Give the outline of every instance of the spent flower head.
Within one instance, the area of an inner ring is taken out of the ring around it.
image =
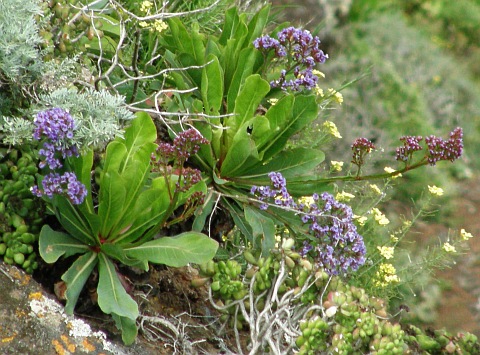
[[[463,151],[463,132],[462,128],[458,127],[449,134],[449,139],[445,140],[441,138],[432,135],[425,138],[426,143],[428,148],[428,157],[427,157],[429,164],[433,166],[439,161],[444,160],[448,160],[452,162],[457,159],[462,155]]]
[[[365,162],[365,159],[366,155],[376,148],[374,144],[369,140],[366,138],[358,138],[352,143],[351,148],[353,152],[352,163],[356,165],[360,168]]]

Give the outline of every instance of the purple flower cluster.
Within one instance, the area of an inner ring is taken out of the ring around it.
[[[43,144],[43,148],[39,150],[39,154],[45,158],[40,162],[39,167],[43,169],[46,165],[52,170],[62,167],[62,164],[56,153],[60,153],[61,157],[64,159],[73,155],[78,156],[78,150],[76,146],[71,144],[70,141],[73,137],[75,128],[75,122],[71,115],[66,111],[60,108],[55,108],[39,112],[34,121],[35,129],[32,137],[37,140],[45,139]]]
[[[439,161],[444,160],[448,160],[452,162],[457,159],[462,155],[463,151],[463,132],[462,128],[458,127],[449,134],[449,139],[445,140],[441,138],[434,136],[433,135],[425,138],[425,141],[427,145],[429,154],[428,157],[428,162],[433,166]]]
[[[351,146],[353,153],[352,163],[358,166],[359,167],[363,165],[365,161],[364,160],[366,155],[375,149],[375,145],[371,141],[366,138],[357,138]]]
[[[326,272],[332,275],[342,274],[356,270],[365,263],[366,248],[362,236],[358,233],[354,223],[352,209],[347,205],[336,201],[333,196],[327,193],[312,195],[313,202],[308,205],[295,202],[286,189],[286,180],[280,173],[272,172],[269,176],[273,186],[253,186],[251,192],[262,202],[261,209],[268,209],[267,202],[272,201],[277,205],[291,209],[302,215],[301,219],[304,224],[308,225],[309,234],[316,238],[304,242],[302,255],[312,254],[319,266],[325,268]]]
[[[423,149],[419,144],[424,138],[420,136],[404,136],[399,139],[403,142],[404,146],[396,149],[396,160],[401,161],[408,163],[412,158],[412,156],[415,151],[419,151]]]
[[[54,194],[62,195],[68,197],[72,204],[81,204],[87,195],[87,191],[84,185],[78,181],[76,175],[71,172],[67,172],[62,175],[55,173],[50,173],[44,176],[42,183],[43,189],[39,189],[38,186],[33,186],[31,192],[38,197],[46,196],[52,199]]]
[[[271,87],[281,87],[283,90],[290,89],[298,92],[303,87],[307,89],[312,89],[317,85],[318,77],[312,73],[314,68],[317,63],[324,63],[328,57],[319,47],[320,41],[316,35],[315,37],[308,31],[292,27],[288,27],[277,33],[277,40],[267,35],[257,38],[253,43],[255,48],[261,50],[266,53],[273,49],[275,52],[275,57],[279,60],[286,62],[287,68],[281,71],[279,79],[274,80],[270,83]],[[289,73],[293,73],[293,79],[286,79]]]
[[[32,137],[37,140],[44,140],[42,148],[39,151],[39,155],[45,158],[38,163],[40,168],[48,167],[52,171],[64,167],[60,158],[64,159],[71,156],[80,156],[77,147],[70,142],[74,135],[75,125],[74,119],[68,112],[60,108],[54,108],[38,113],[34,121],[35,129]],[[52,172],[44,176],[42,183],[43,189],[41,189],[36,185],[32,187],[32,193],[38,197],[45,196],[52,198],[54,194],[64,195],[68,197],[73,204],[81,204],[87,193],[85,186],[77,180],[75,174],[71,172],[67,172],[62,175]]]
[[[426,156],[429,164],[433,166],[439,161],[444,160],[454,161],[462,155],[463,149],[463,131],[459,126],[450,133],[449,139],[445,140],[439,137],[432,135],[424,138],[428,152]],[[399,139],[403,142],[403,147],[398,147],[396,150],[396,160],[407,163],[411,160],[414,152],[424,149],[420,146],[420,142],[424,139],[420,136],[404,136]]]

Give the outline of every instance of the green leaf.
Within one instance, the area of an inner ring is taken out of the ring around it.
[[[234,135],[235,135],[240,127],[242,127],[245,122],[253,117],[261,101],[270,90],[270,84],[259,76],[256,74],[250,76],[245,80],[245,84],[241,89],[235,102],[234,116],[230,117],[226,120],[226,126],[228,127],[227,136],[228,141],[227,148],[230,149],[230,145],[233,140]]]
[[[318,107],[316,103],[314,95],[300,95],[295,97],[294,103],[290,117],[286,120],[284,125],[280,126],[280,130],[276,131],[275,138],[270,141],[265,147],[262,147],[262,154],[263,152],[262,160],[266,161],[284,149],[286,143],[293,135],[306,127],[310,123],[317,118],[318,112]]]
[[[133,266],[131,267],[136,267],[145,271],[148,271],[149,267],[148,265],[148,261],[144,260],[139,260],[131,258],[127,256],[123,247],[117,244],[106,243],[101,246],[100,250],[109,257],[119,261],[124,265]]]
[[[232,204],[224,199],[224,202],[228,209],[229,213],[232,217],[236,226],[240,229],[240,231],[247,239],[253,246],[254,238],[251,226],[247,222],[245,219],[244,213],[239,207]]]
[[[122,333],[122,340],[125,345],[130,345],[134,342],[137,335],[138,331],[136,324],[136,321],[126,317],[122,317],[112,313],[111,315],[114,320],[117,327]]]
[[[79,257],[62,276],[62,279],[66,284],[67,289],[65,294],[67,302],[65,308],[66,314],[73,314],[74,309],[80,294],[85,284],[98,262],[97,254],[91,251]]]
[[[93,159],[94,155],[92,149],[88,149],[86,152],[77,157],[69,157],[67,160],[69,165],[79,181],[85,186],[88,193],[83,203],[76,207],[89,213],[94,213],[93,203],[92,199],[91,190],[91,172],[93,163]]]
[[[254,71],[255,63],[263,59],[261,52],[252,47],[248,47],[243,49],[240,53],[237,66],[235,70],[230,84],[228,89],[227,98],[227,112],[233,112],[235,107],[235,102],[239,92],[240,88],[244,83],[246,78],[250,76]]]
[[[88,252],[89,248],[88,245],[85,245],[69,235],[62,232],[54,231],[49,225],[44,225],[41,230],[39,237],[39,253],[43,260],[48,263],[54,263],[62,256],[68,257],[75,254]]]
[[[137,303],[130,297],[124,288],[120,280],[113,263],[102,253],[98,254],[99,266],[99,279],[97,288],[98,300],[99,306],[104,313],[109,314],[113,313],[119,316],[128,318],[135,320],[139,314]]]
[[[253,235],[254,239],[254,249],[261,248],[262,252],[262,255],[269,255],[270,251],[274,248],[275,244],[275,232],[276,234],[275,224],[272,219],[268,218],[257,210],[246,205],[244,210],[245,214],[245,218],[252,228]]]
[[[101,236],[105,238],[109,237],[109,233],[113,227],[119,223],[124,213],[126,195],[125,182],[117,172],[113,171],[105,171],[101,178],[101,187],[98,199],[99,203],[98,208],[98,215],[102,222],[102,226],[100,230]]]
[[[264,185],[270,182],[268,175],[271,172],[280,172],[288,181],[288,185],[294,179],[299,176],[304,176],[309,175],[314,168],[324,161],[326,155],[321,151],[316,149],[302,148],[296,148],[294,149],[280,152],[266,164],[260,164],[252,168],[250,173],[245,174],[240,178],[245,179],[250,179],[255,184]]]
[[[124,170],[128,167],[130,162],[139,148],[146,145],[149,146],[156,140],[157,134],[155,126],[151,118],[147,113],[143,112],[137,112],[136,118],[131,121],[131,125],[127,127],[124,134],[127,151],[122,169]]]
[[[246,39],[247,43],[252,43],[257,38],[263,35],[263,31],[268,21],[270,9],[270,5],[265,6],[253,16],[248,25],[248,35]]]
[[[115,239],[115,243],[120,243],[124,244],[134,242],[142,236],[145,231],[158,224],[164,220],[164,215],[170,204],[169,196],[165,189],[156,188],[153,186],[151,188],[142,192],[137,198],[133,207],[125,217],[125,220],[132,225],[123,227],[128,228],[125,232],[116,234]]]
[[[82,209],[78,208],[71,203],[68,198],[60,195],[54,195],[52,199],[52,203],[55,209],[55,213],[58,220],[62,226],[71,236],[85,244],[91,245],[95,245],[98,240],[96,232],[98,231],[99,225],[98,216],[91,214],[83,213]]]
[[[202,72],[202,83],[201,90],[202,98],[205,108],[205,112],[208,114],[215,114],[219,112],[223,101],[223,72],[217,57],[213,55],[209,55],[206,60],[207,63]]]
[[[184,266],[190,263],[195,263],[200,264],[213,258],[218,247],[218,243],[214,240],[203,234],[196,232],[186,232],[174,237],[165,237],[154,240],[132,248],[126,248],[126,253],[128,256],[142,260],[143,259],[155,263],[176,267]]]
[[[119,140],[113,141],[108,144],[106,149],[105,160],[103,168],[103,172],[116,172],[118,173],[126,155],[127,155],[127,148],[124,143],[120,138]]]
[[[248,137],[236,140],[228,151],[221,167],[221,177],[226,178],[240,176],[251,167],[259,163],[258,153],[254,141]]]

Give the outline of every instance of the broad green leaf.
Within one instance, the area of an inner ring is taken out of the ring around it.
[[[201,90],[202,98],[205,108],[205,112],[208,114],[215,114],[219,112],[223,101],[223,72],[217,57],[213,55],[209,55],[206,60],[206,63],[210,63],[205,65],[202,71],[202,83]]]
[[[93,158],[94,154],[92,149],[88,149],[87,152],[83,153],[78,157],[71,157],[67,159],[68,163],[77,177],[77,178],[86,188],[88,192],[84,202],[79,206],[76,207],[90,213],[94,213],[93,203],[92,199],[91,190],[91,173],[93,162]]]
[[[186,232],[174,237],[165,237],[154,240],[132,248],[127,248],[126,252],[128,256],[139,259],[144,259],[154,263],[163,264],[174,267],[179,267],[184,266],[190,263],[195,263],[199,264],[211,260],[214,256],[218,247],[218,243],[214,240],[203,234],[196,232]]]
[[[124,233],[115,235],[114,242],[124,244],[129,243],[133,243],[142,236],[145,231],[152,227],[157,225],[165,220],[165,214],[170,204],[169,196],[166,190],[153,187],[142,192],[138,197],[130,213],[126,215],[125,220],[133,224]]]
[[[112,313],[111,315],[115,322],[117,328],[121,331],[122,335],[122,340],[125,345],[131,345],[135,341],[138,331],[136,324],[136,321],[126,317],[122,317]]]
[[[325,160],[325,155],[323,152],[317,149],[301,148],[296,148],[294,149],[280,152],[266,164],[260,164],[251,168],[250,172],[242,175],[241,179],[249,179],[254,184],[264,185],[269,183],[268,172],[280,172],[288,181],[290,186],[291,179],[295,179],[295,177],[310,175],[312,170]]]
[[[139,147],[148,143],[152,143],[156,140],[157,136],[156,129],[154,124],[151,118],[147,113],[143,112],[137,112],[136,118],[132,120],[130,126],[125,129],[124,138],[125,136],[125,144],[127,149],[127,153],[124,159],[122,170],[126,169]]]
[[[246,38],[247,44],[253,43],[255,39],[263,35],[263,32],[268,21],[270,9],[270,5],[265,6],[258,12],[253,16],[248,25],[248,34]]]
[[[227,200],[224,200],[228,210],[233,219],[235,224],[239,229],[242,234],[246,237],[249,242],[253,245],[254,239],[252,229],[245,219],[244,213],[239,207],[234,205]]]
[[[127,149],[122,139],[118,139],[118,140],[110,142],[107,146],[106,150],[104,166],[103,167],[103,173],[112,171],[118,173],[126,155],[127,155]]]
[[[67,289],[65,294],[67,302],[65,308],[66,314],[73,314],[74,309],[80,294],[83,289],[85,284],[98,262],[98,255],[91,251],[79,257],[62,276],[62,279],[66,284]]]
[[[84,215],[81,211],[71,204],[71,203],[66,197],[58,195],[54,195],[52,199],[52,203],[55,209],[55,213],[58,220],[62,226],[72,237],[85,244],[89,245],[93,245],[97,243],[98,239],[96,234],[91,234],[97,230],[99,223],[98,218],[94,215]]]
[[[283,150],[288,140],[296,133],[303,129],[317,117],[318,113],[318,106],[316,103],[314,95],[300,95],[295,97],[295,101],[292,109],[291,116],[286,120],[286,124],[277,131],[274,138],[264,147],[262,149],[263,156],[261,160],[265,161],[271,158],[276,154]]]
[[[227,112],[233,112],[235,107],[235,103],[238,93],[246,78],[250,76],[253,73],[256,62],[263,59],[261,52],[252,47],[248,47],[243,49],[240,53],[237,66],[234,73],[230,84],[228,89],[227,98]]]
[[[102,253],[98,254],[99,278],[97,289],[98,301],[99,306],[104,313],[109,314],[113,313],[121,317],[126,317],[135,320],[139,314],[137,303],[130,297],[124,288],[120,280],[115,267],[111,260]]]
[[[237,131],[245,122],[253,117],[261,101],[270,90],[270,86],[268,82],[261,78],[260,75],[255,74],[248,77],[240,90],[235,102],[234,116],[230,117],[226,120],[226,126],[228,127],[227,136],[228,141],[227,148],[230,149],[230,145]]]
[[[224,24],[221,35],[218,41],[221,44],[225,46],[227,43],[228,39],[232,38],[234,36],[235,30],[239,23],[240,19],[238,15],[238,11],[236,7],[233,7],[228,10],[227,10],[225,15]]]
[[[54,263],[62,256],[68,257],[75,254],[88,252],[89,247],[67,234],[53,230],[50,226],[44,225],[41,230],[39,237],[39,253],[43,260],[48,263]]]
[[[136,267],[145,271],[148,271],[149,267],[148,266],[148,261],[144,260],[140,260],[129,258],[126,254],[124,250],[121,246],[117,244],[106,243],[101,246],[100,250],[106,255],[111,258],[116,259],[124,265],[133,266],[131,267]]]
[[[275,224],[272,219],[267,217],[261,213],[256,209],[252,208],[248,206],[245,206],[245,218],[252,228],[254,243],[253,243],[255,248],[261,248],[263,256],[269,255],[270,251],[274,248],[275,244],[275,235],[276,231]]]
[[[221,167],[221,177],[224,178],[240,176],[251,167],[259,163],[258,153],[254,141],[248,137],[236,140],[229,149]]]
[[[102,222],[102,226],[100,230],[101,236],[104,238],[109,237],[109,233],[113,227],[117,225],[120,221],[124,212],[126,193],[125,182],[121,176],[116,171],[108,171],[103,174],[101,180],[101,187],[98,199],[98,215]]]

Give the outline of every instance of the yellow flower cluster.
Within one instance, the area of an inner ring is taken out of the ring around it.
[[[315,203],[315,202],[312,196],[303,196],[298,199],[298,202],[305,205],[305,206],[309,206]]]
[[[340,104],[342,104],[344,100],[343,99],[343,95],[335,90],[336,89],[330,88],[329,87],[327,94],[328,96],[332,96],[335,101]]]
[[[354,215],[353,218],[353,219],[357,221],[357,222],[360,226],[364,226],[368,218],[365,216]]]
[[[442,248],[448,253],[456,253],[456,251],[455,246],[454,246],[447,242],[445,242]]]
[[[152,7],[153,5],[154,4],[150,1],[144,1],[141,3],[140,10],[141,12],[148,13]]]
[[[376,194],[381,195],[382,193],[382,192],[379,187],[375,184],[371,184],[369,185],[371,189],[371,190],[375,192]]]
[[[325,121],[322,126],[324,131],[325,131],[330,134],[336,138],[342,138],[342,137],[339,132],[337,127],[334,122],[329,121]]]
[[[443,189],[438,187],[434,185],[432,186],[428,185],[428,189],[430,193],[431,194],[435,196],[442,196],[444,193]]]
[[[460,233],[461,237],[463,240],[467,240],[474,237],[473,236],[471,233],[467,232],[466,231],[465,229],[461,229]]]
[[[336,200],[340,202],[348,202],[352,199],[356,197],[353,194],[343,191],[341,193],[337,193],[335,197]]]
[[[387,260],[393,258],[394,252],[394,247],[381,246],[377,246],[377,248],[382,256]]]
[[[334,171],[338,172],[341,171],[344,164],[344,162],[340,161],[331,161],[331,170]]]
[[[389,285],[389,284],[401,282],[398,276],[396,275],[396,271],[395,267],[391,264],[390,264],[383,263],[379,265],[379,269],[376,274],[376,278],[374,282],[376,286],[385,287]]]
[[[373,215],[378,224],[382,226],[388,225],[390,222],[382,212],[377,208],[372,208],[371,212]]]

